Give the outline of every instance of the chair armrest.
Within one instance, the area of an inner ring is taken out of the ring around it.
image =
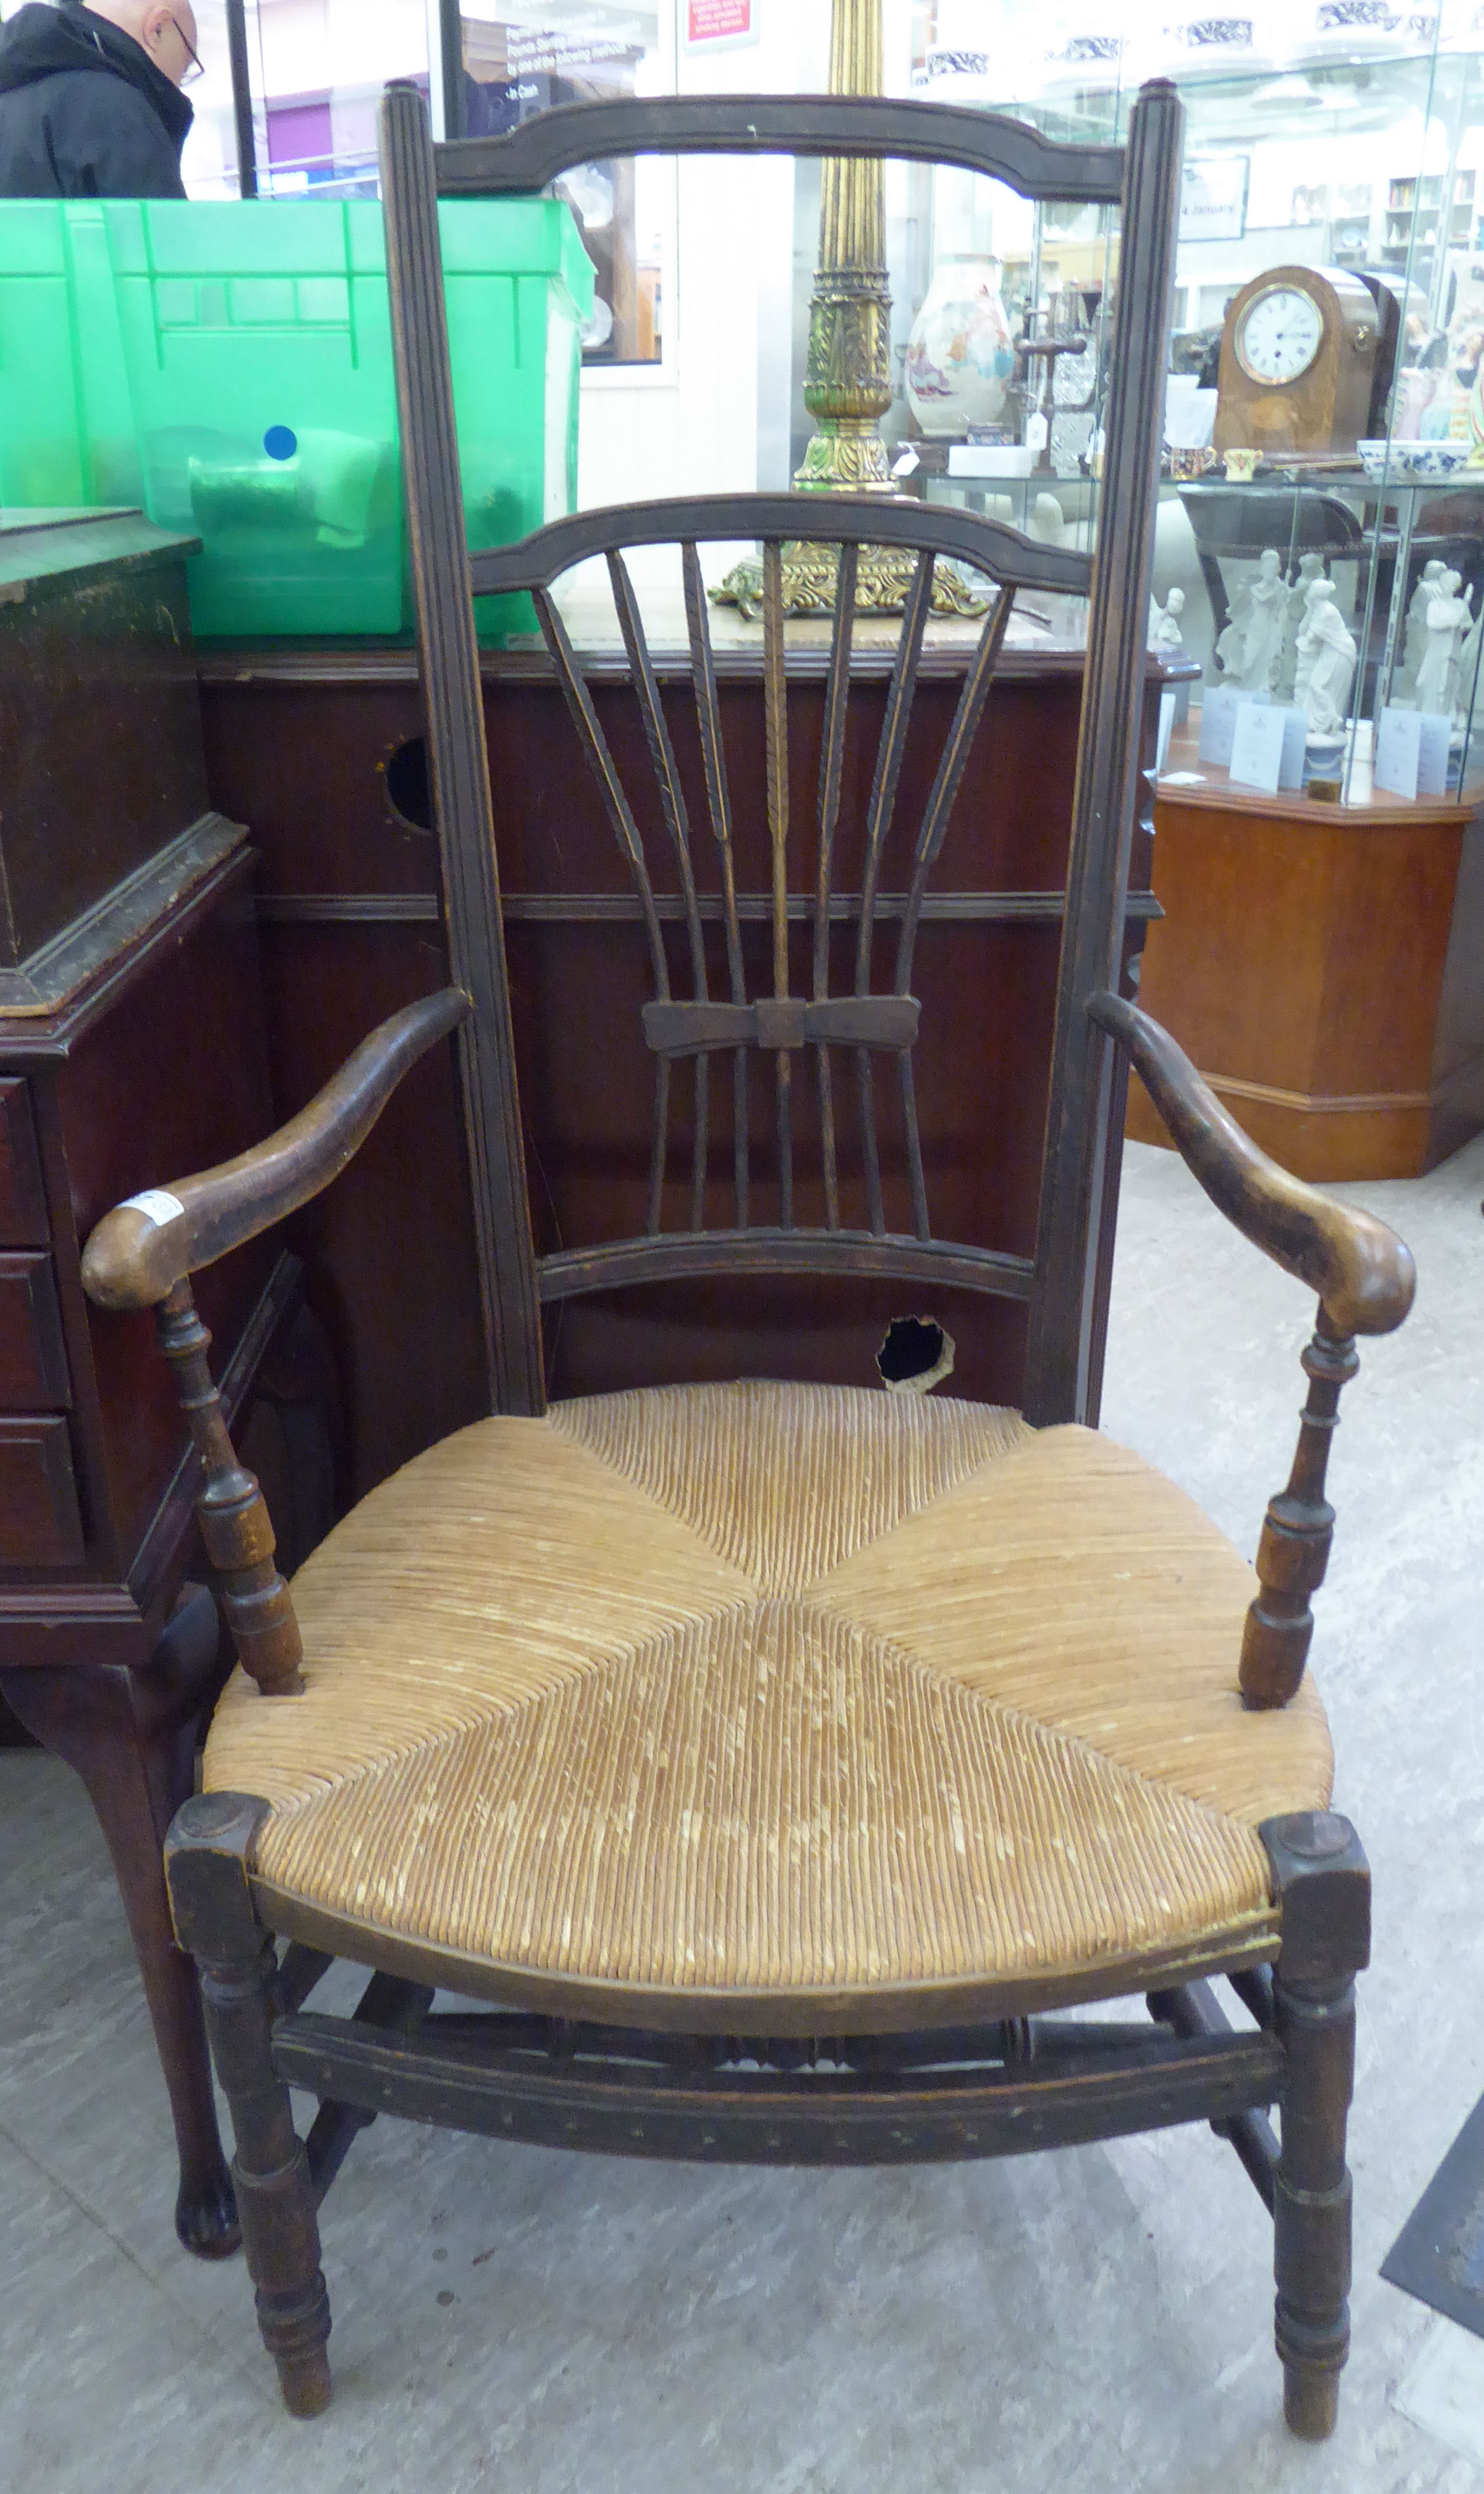
[[[1142,1010],[1104,989],[1088,999],[1088,1016],[1123,1048],[1140,1076],[1183,1158],[1212,1201],[1264,1254],[1316,1292],[1333,1335],[1382,1334],[1401,1324],[1412,1303],[1416,1274],[1411,1254],[1397,1234],[1372,1216],[1343,1205],[1289,1174],[1250,1141],[1167,1032]]]
[[[1238,1677],[1244,1706],[1258,1709],[1284,1706],[1301,1684],[1314,1627],[1310,1598],[1325,1575],[1335,1518],[1325,1495],[1325,1475],[1341,1391],[1358,1369],[1353,1335],[1385,1333],[1401,1323],[1412,1303],[1416,1276],[1409,1250],[1388,1228],[1365,1213],[1353,1211],[1296,1179],[1254,1146],[1162,1025],[1132,1004],[1104,989],[1087,1000],[1090,1018],[1127,1050],[1188,1166],[1220,1210],[1276,1263],[1313,1288],[1319,1300],[1317,1326],[1301,1361],[1310,1385],[1287,1484],[1268,1504],[1256,1561],[1259,1591],[1246,1617]]]
[[[299,1114],[264,1141],[226,1164],[115,1206],[94,1227],[82,1259],[83,1285],[93,1302],[110,1310],[158,1305],[189,1275],[228,1254],[321,1192],[345,1168],[363,1142],[404,1076],[433,1045],[469,1017],[471,1001],[458,989],[447,989],[407,1007],[371,1033],[332,1080]]]

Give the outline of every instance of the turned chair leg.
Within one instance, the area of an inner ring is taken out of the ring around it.
[[[288,2089],[273,2071],[270,2049],[278,1968],[271,1941],[254,1913],[246,1868],[252,1838],[267,1807],[250,1796],[214,1794],[188,1801],[177,1814],[167,1845],[167,1867],[177,1930],[197,1962],[213,2060],[230,2109],[235,2145],[231,2171],[261,2336],[276,2364],[288,2413],[305,2418],[322,2413],[332,2394],[326,2349],[331,2324],[320,2256],[316,2199],[304,2145],[294,2130]]]
[[[1348,1822],[1331,1813],[1303,1813],[1267,1822],[1259,1831],[1268,1849],[1285,1916],[1274,1995],[1275,2027],[1286,2062],[1281,2104],[1281,2154],[1275,2177],[1276,2346],[1284,2369],[1286,2420],[1296,2437],[1325,2440],[1336,2422],[1340,2375],[1348,2355],[1351,2213],[1351,2183],[1346,2160],[1347,2120],[1353,2081],[1355,2016],[1353,1974],[1369,1958],[1369,1872],[1359,1841]]]

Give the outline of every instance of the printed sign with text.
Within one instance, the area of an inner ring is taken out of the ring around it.
[[[749,44],[757,40],[756,0],[685,0],[685,40],[688,48]]]

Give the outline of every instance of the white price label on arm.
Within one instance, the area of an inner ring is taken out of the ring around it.
[[[148,1190],[128,1200],[118,1208],[138,1210],[156,1227],[163,1227],[184,1215],[185,1206],[177,1197],[166,1190]]]

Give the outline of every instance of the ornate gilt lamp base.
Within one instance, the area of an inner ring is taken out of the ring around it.
[[[894,494],[887,447],[878,431],[875,418],[841,415],[821,417],[794,479],[795,489],[804,491]]]
[[[834,545],[800,542],[784,546],[781,568],[782,603],[785,616],[829,616],[835,612],[838,550]],[[857,615],[901,613],[911,589],[917,557],[897,549],[863,545],[859,551],[855,602]],[[974,577],[947,559],[940,559],[934,569],[931,606],[933,614],[970,620],[984,617],[993,600],[989,593],[974,587]],[[750,621],[762,610],[762,565],[749,557],[734,566],[711,595],[715,604],[735,604],[743,618]]]

